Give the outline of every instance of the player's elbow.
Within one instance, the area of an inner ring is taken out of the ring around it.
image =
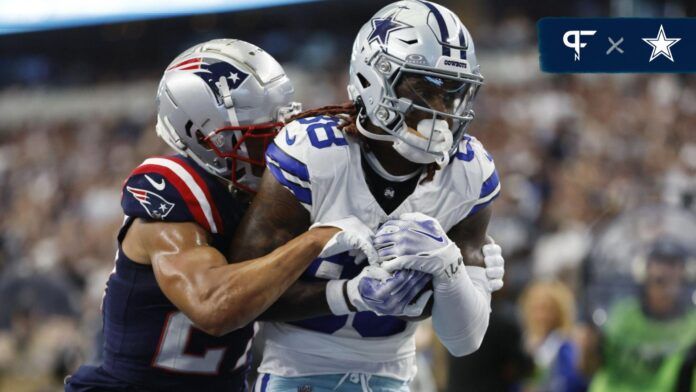
[[[242,328],[246,326],[254,321],[259,312],[254,312],[255,301],[238,298],[233,298],[214,295],[207,295],[199,300],[192,313],[189,317],[197,328],[210,335],[218,337]]]
[[[229,306],[229,298],[219,295],[219,291],[213,290],[209,290],[199,293],[198,300],[191,315],[189,316],[196,327],[209,335],[217,337],[224,335],[245,326],[249,322],[245,322],[245,306],[243,306],[241,301],[234,301],[239,303],[235,306]]]
[[[467,339],[460,340],[447,342],[442,342],[452,356],[457,357],[461,357],[472,354],[479,349],[482,343],[483,339],[483,335],[479,336],[472,336]]]
[[[222,336],[236,329],[229,319],[222,317],[221,312],[212,309],[206,310],[203,308],[193,313],[195,314],[188,315],[196,328],[209,335],[216,337]]]
[[[455,338],[444,338],[440,335],[440,339],[442,343],[453,356],[460,357],[472,354],[480,348],[484,339],[488,325],[488,319],[486,318],[484,322],[472,326],[466,329],[464,334],[460,335]]]
[[[195,327],[205,333],[212,336],[217,337],[224,335],[225,331],[221,322],[218,318],[208,314],[202,312],[198,312],[197,314],[188,315]]]
[[[229,324],[225,322],[218,317],[197,317],[197,319],[192,319],[195,326],[202,331],[207,334],[215,337],[219,337],[231,332],[237,328],[230,328]]]
[[[218,325],[197,325],[198,328],[208,335],[215,337],[220,337],[224,335],[228,332],[220,326]]]
[[[244,307],[240,307],[237,309],[229,309],[213,308],[207,311],[200,312],[191,319],[196,327],[208,334],[217,337],[224,335],[244,327],[254,320],[246,316],[248,313]]]

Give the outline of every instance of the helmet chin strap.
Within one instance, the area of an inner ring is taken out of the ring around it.
[[[358,117],[355,122],[356,122],[356,127],[361,134],[366,137],[370,139],[382,141],[393,141],[396,139],[393,135],[385,134],[380,134],[367,130],[362,124],[360,120],[360,114]]]
[[[231,92],[226,78],[223,75],[219,80],[219,89],[223,99],[223,103],[227,111],[229,121],[232,126],[238,126],[239,123],[234,106],[234,102],[231,96]],[[245,170],[245,173],[240,177],[236,179],[237,183],[253,189],[260,181],[260,177],[255,176],[249,163],[237,160],[238,164],[242,166]],[[248,157],[249,153],[244,143],[239,147]]]
[[[449,157],[448,153],[452,145],[452,135],[446,122],[441,120],[425,119],[419,121],[417,128],[417,134],[408,130],[408,124],[404,123],[398,139],[394,142],[393,147],[397,152],[405,158],[415,163],[426,164],[435,163],[440,167],[446,166],[449,161]],[[428,151],[433,143],[437,143],[437,149],[434,153]],[[435,141],[433,139],[434,135],[438,135]]]
[[[404,158],[412,162],[425,165],[432,163],[436,163],[441,168],[447,165],[449,161],[449,157],[446,152],[436,154],[423,151],[414,147],[399,139],[394,143],[393,148]]]
[[[228,118],[230,122],[231,126],[238,126],[239,124],[234,107],[234,102],[231,96],[231,92],[225,76],[221,76],[219,80],[219,89],[222,96],[223,102],[228,114]]]
[[[417,169],[413,172],[408,174],[402,175],[394,175],[388,172],[381,164],[377,158],[372,152],[361,149],[369,166],[378,174],[384,179],[391,182],[403,182],[408,180],[418,175],[422,172],[422,167]]]
[[[429,146],[419,149],[405,142],[402,138],[389,134],[380,134],[367,130],[361,122],[362,112],[362,108],[355,122],[357,130],[365,137],[373,140],[386,141],[391,141],[395,150],[406,159],[415,163],[424,164],[435,163],[440,167],[446,166],[449,162],[448,150],[452,143],[451,136],[449,142],[450,146],[444,151],[440,153],[431,153],[426,151]],[[435,121],[427,121],[421,120],[418,125],[418,131],[422,133],[429,125],[430,131],[426,133],[429,135],[435,130]],[[406,132],[407,126],[405,122],[402,124],[404,137],[410,136],[410,133]],[[378,170],[372,163],[371,165],[378,173],[382,174],[382,171]],[[368,158],[369,164],[373,162]]]

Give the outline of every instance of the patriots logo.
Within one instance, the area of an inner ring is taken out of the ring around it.
[[[380,18],[372,19],[371,23],[372,25],[372,30],[368,38],[368,43],[376,40],[382,45],[386,45],[391,32],[407,28],[413,27],[413,26],[394,20],[395,15],[391,15],[385,18]]]
[[[249,74],[241,71],[233,65],[227,62],[221,60],[210,58],[193,58],[176,64],[167,70],[190,70],[195,72],[193,73],[204,80],[221,103],[220,82],[221,77],[225,77],[230,90],[235,90],[248,78]]]
[[[127,186],[126,188],[147,212],[150,217],[154,219],[163,219],[172,211],[175,204],[168,201],[161,196],[153,192],[143,189]]]

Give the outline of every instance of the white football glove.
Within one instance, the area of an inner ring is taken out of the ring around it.
[[[313,224],[310,229],[321,227],[335,227],[342,230],[335,234],[325,245],[318,257],[324,258],[355,249],[361,250],[361,254],[355,259],[358,265],[362,258],[366,257],[369,263],[376,263],[378,259],[377,253],[372,243],[373,231],[356,217],[352,216],[346,218],[330,222],[324,223],[318,222]]]
[[[390,272],[402,269],[410,269],[430,273],[433,277],[433,284],[437,286],[451,281],[463,271],[463,260],[459,248],[450,240],[437,220],[421,213],[408,213],[400,215],[400,219],[387,221],[380,228],[374,238],[374,245],[377,249],[381,266]]]
[[[326,292],[328,304],[333,313],[339,315],[362,311],[371,311],[379,315],[387,315],[417,317],[422,314],[433,292],[430,290],[420,293],[430,280],[430,275],[416,271],[398,271],[392,274],[377,266],[366,266],[359,275],[349,280],[333,280],[328,282]]]
[[[504,267],[504,259],[502,256],[502,250],[500,246],[494,242],[492,237],[488,236],[489,243],[482,247],[482,251],[484,258],[486,276],[488,280],[489,288],[491,292],[499,290],[503,287]]]

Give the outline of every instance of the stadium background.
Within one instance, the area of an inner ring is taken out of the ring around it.
[[[105,281],[112,267],[116,231],[122,220],[119,204],[120,185],[132,168],[149,155],[169,152],[154,132],[154,89],[165,66],[183,49],[211,38],[232,37],[255,43],[275,56],[285,67],[305,108],[344,101],[350,45],[359,27],[387,1],[323,1],[239,11],[153,19],[0,36],[0,330],[0,391],[60,391],[62,378],[80,362],[95,359],[100,326],[99,305]],[[487,337],[483,347],[503,345],[511,351],[507,369],[488,369],[492,378],[502,371],[513,380],[530,376],[533,360],[517,337],[526,336],[519,301],[523,289],[542,280],[560,280],[570,289],[574,324],[603,324],[607,307],[617,297],[635,294],[635,265],[648,243],[665,232],[687,244],[696,244],[696,77],[681,75],[547,75],[539,71],[535,21],[542,16],[695,16],[696,3],[685,1],[524,1],[440,1],[457,13],[472,33],[486,83],[476,103],[477,117],[470,130],[494,156],[502,181],[502,195],[496,203],[490,231],[503,248],[507,263],[506,287],[493,301],[494,322],[511,328],[504,338]],[[414,391],[466,390],[464,386],[447,385],[447,375],[471,369],[471,362],[451,362],[426,326],[419,335],[421,370]],[[692,262],[687,300],[692,308],[696,302]]]

